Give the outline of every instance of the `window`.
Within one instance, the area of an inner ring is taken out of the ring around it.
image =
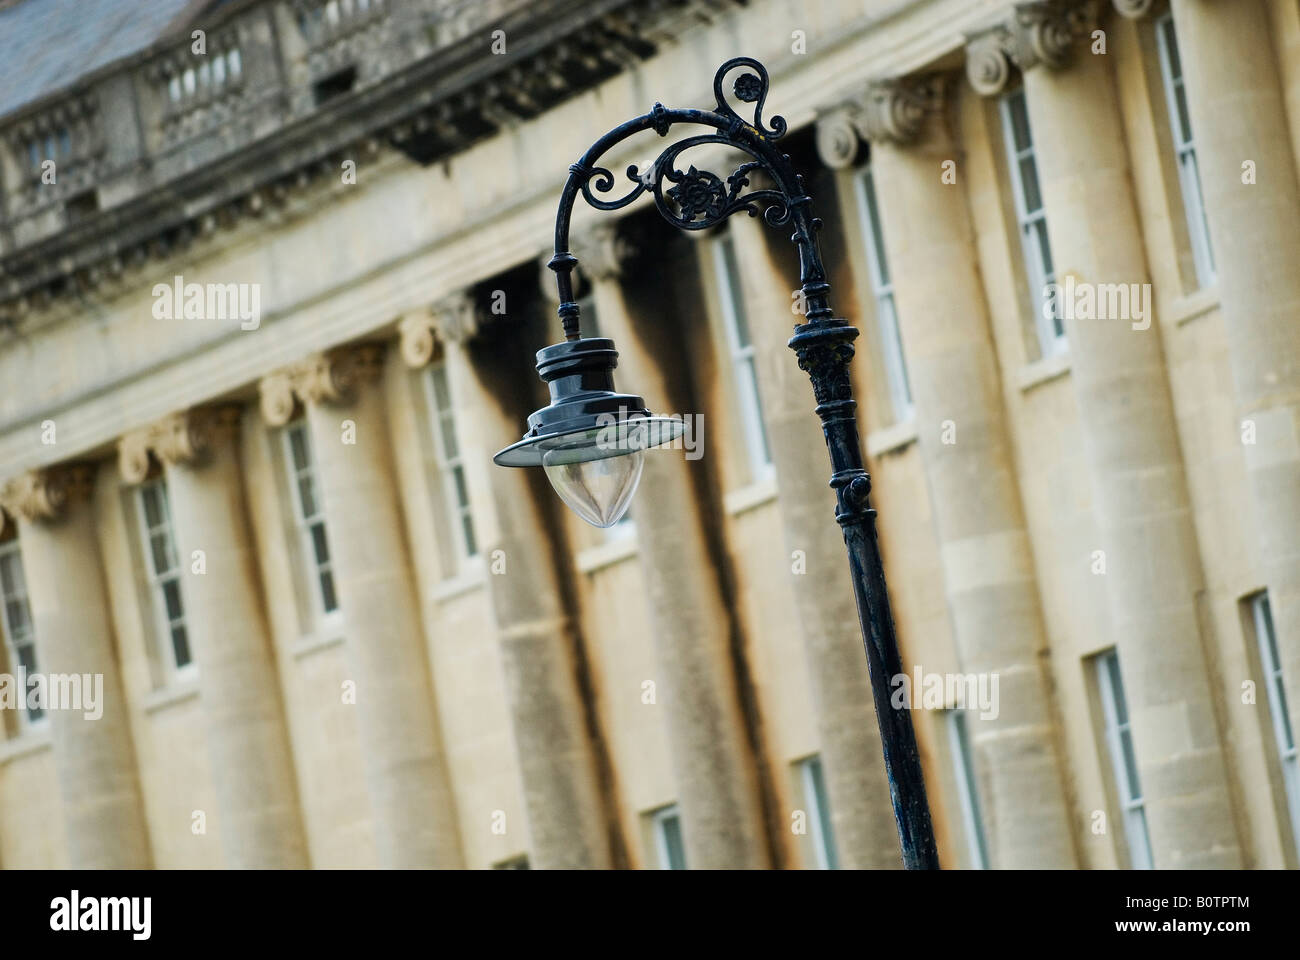
[[[434,440],[445,509],[454,528],[458,559],[462,561],[475,556],[479,553],[470,501],[468,483],[457,431],[447,370],[444,361],[438,361],[429,368],[428,382],[433,421]]]
[[[839,869],[832,824],[829,799],[826,789],[820,756],[813,756],[799,763],[798,767],[802,783],[810,836],[818,869]]]
[[[35,639],[18,539],[14,538],[0,544],[0,603],[4,607],[0,619],[0,632],[4,636],[7,668],[12,671],[19,667],[29,675],[37,671]],[[21,726],[42,720],[43,709],[30,707],[18,712]]]
[[[338,611],[338,606],[323,512],[319,500],[315,476],[316,470],[311,450],[306,422],[300,420],[285,428],[285,441],[288,449],[290,478],[293,489],[298,527],[303,541],[307,561],[311,568],[317,611],[323,615]]]
[[[1047,287],[1056,281],[1036,163],[1036,159],[1023,88],[1017,88],[1002,98],[1001,105],[1005,140],[1008,150],[1012,185],[1030,295],[1030,303],[1035,321],[1041,353],[1046,356],[1063,352],[1067,346],[1063,318],[1059,298],[1048,298]],[[1053,307],[1051,318],[1044,317],[1044,306],[1050,303]]]
[[[740,412],[753,477],[756,481],[770,472],[772,464],[759,392],[754,348],[745,311],[733,239],[728,233],[714,241],[714,260],[724,322],[726,328],[738,393]]]
[[[1294,841],[1300,853],[1300,763],[1283,680],[1269,598],[1266,591],[1251,597],[1250,604],[1253,617],[1278,755],[1282,770],[1285,792]]]
[[[180,569],[173,532],[165,481],[158,478],[139,487],[141,531],[160,657],[166,674],[172,676],[192,665],[193,660],[187,634],[180,582]]]
[[[600,329],[598,316],[596,311],[594,295],[588,294],[578,300],[580,320],[584,336],[595,338],[604,336]],[[632,518],[634,505],[629,507],[615,524],[602,530],[607,540],[620,540],[635,534],[635,525]]]
[[[1180,183],[1198,285],[1205,288],[1215,282],[1215,267],[1206,217],[1181,63],[1172,13],[1166,13],[1156,21],[1157,44],[1173,136]]]
[[[1095,657],[1098,683],[1104,717],[1104,731],[1123,814],[1124,835],[1127,843],[1131,869],[1154,869],[1135,753],[1117,652],[1112,650]]]
[[[883,359],[895,420],[902,423],[911,417],[913,404],[903,351],[891,276],[888,267],[872,170],[868,165],[860,174],[857,180],[859,205],[865,229],[869,273],[876,306],[875,312]]]
[[[990,865],[972,752],[967,729],[965,711],[958,709],[952,709],[945,712],[950,752],[967,843],[969,866],[974,869],[988,869]]]
[[[679,813],[677,806],[673,804],[652,813],[652,824],[658,860],[660,869],[682,870],[686,868],[686,860]]]

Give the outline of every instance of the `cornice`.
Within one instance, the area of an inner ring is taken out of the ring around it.
[[[672,0],[540,0],[511,11],[395,71],[371,85],[325,103],[269,135],[236,145],[217,158],[166,183],[151,183],[124,202],[90,214],[37,241],[17,246],[0,258],[0,322],[14,325],[31,313],[45,311],[54,301],[81,298],[137,269],[287,203],[292,196],[329,177],[337,177],[342,162],[395,149],[424,164],[458,152],[503,129],[536,116],[652,54],[656,48],[642,37]],[[172,35],[146,52],[116,65],[115,72],[133,71],[177,38]],[[508,55],[484,56],[495,30],[504,30],[509,38]],[[13,230],[15,221],[0,221],[0,234]],[[136,163],[147,174],[152,158],[145,156]],[[0,124],[8,129],[13,117],[4,117]],[[31,109],[50,108],[51,100]],[[88,88],[78,82],[79,97]],[[255,4],[238,5],[245,12]]]

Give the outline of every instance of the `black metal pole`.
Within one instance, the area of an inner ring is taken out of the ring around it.
[[[573,296],[571,273],[578,260],[567,250],[572,207],[579,192],[596,209],[611,210],[626,206],[649,192],[663,217],[685,231],[709,228],[737,212],[763,216],[771,226],[791,225],[799,257],[805,322],[797,325],[789,344],[811,381],[832,467],[830,484],[837,495],[836,517],[846,544],[904,865],[908,869],[935,869],[939,867],[920,761],[909,709],[891,706],[891,678],[903,673],[887,592],[870,497],[870,482],[862,461],[849,369],[858,330],[833,314],[828,301],[829,288],[816,237],[822,222],[811,215],[811,200],[787,156],[774,145],[787,129],[783,119],[775,116],[766,127],[762,115],[769,84],[767,71],[756,59],[741,57],[724,62],[714,77],[717,110],[667,109],[657,102],[649,113],[624,123],[600,138],[570,170],[557,214],[554,255],[548,264],[556,273],[562,323],[567,341],[580,339],[579,310]],[[689,137],[665,148],[649,171],[628,167],[627,178],[635,184],[628,193],[611,201],[597,197],[614,189],[612,172],[594,164],[608,149],[637,133],[651,128],[662,137],[679,122],[710,127],[718,132]],[[751,156],[725,180],[693,166],[683,173],[673,163],[685,150],[706,144],[725,144]],[[755,104],[752,124],[735,112],[722,91],[723,78],[738,67],[746,69],[733,83],[736,98]],[[776,188],[742,192],[752,171],[763,170]]]

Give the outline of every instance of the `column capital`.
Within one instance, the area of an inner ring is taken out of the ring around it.
[[[316,354],[289,367],[268,375],[259,384],[261,413],[270,426],[282,426],[292,418],[297,403],[345,405],[353,400],[361,387],[379,380],[385,347],[377,343],[361,343]]]
[[[1017,4],[1003,19],[968,39],[966,47],[966,74],[973,88],[982,96],[995,96],[1003,91],[1010,80],[1013,66],[1023,72],[1041,63],[1053,68],[1061,68],[1068,64],[1076,40],[1088,34],[1098,21],[1100,0],[1034,0]]]
[[[847,168],[857,161],[862,141],[911,145],[923,138],[927,120],[942,112],[948,90],[947,77],[938,73],[874,80],[857,95],[829,109],[817,120],[816,143],[821,160],[832,169]]]
[[[570,238],[570,250],[578,259],[578,270],[591,282],[617,280],[636,251],[618,220],[605,220]],[[554,286],[552,275],[552,291]]]
[[[422,368],[432,361],[438,341],[444,344],[461,344],[475,336],[479,323],[479,314],[476,302],[467,290],[462,290],[448,295],[430,305],[408,312],[398,322],[400,349],[404,362],[411,368]]]
[[[43,521],[50,522],[59,521],[72,507],[89,500],[93,487],[96,465],[89,463],[69,463],[41,469],[31,470],[6,482],[0,489],[0,504],[8,514],[34,522]]]
[[[206,462],[210,452],[234,437],[243,410],[236,404],[221,404],[193,408],[171,414],[153,424],[128,433],[118,441],[119,471],[126,482],[136,484],[144,481],[149,473],[151,453],[166,465],[199,466]]]

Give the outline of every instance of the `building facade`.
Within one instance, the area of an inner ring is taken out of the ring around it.
[[[686,443],[649,454],[630,517],[602,531],[566,511],[541,474],[491,465],[544,397],[532,354],[560,337],[550,259],[556,204],[570,165],[601,134],[654,104],[710,107],[714,69],[737,54],[761,59],[819,216],[834,308],[861,329],[853,371],[884,559],[942,863],[949,868],[1295,868],[1300,862],[1300,782],[1293,715],[1300,700],[1300,274],[1300,5],[1292,0],[481,0],[153,0],[147,3],[0,0],[0,187],[0,674],[9,677],[0,744],[0,867],[893,868],[900,858],[859,631],[812,393],[785,342],[799,319],[794,252],[785,231],[743,214],[695,236],[669,228],[646,197],[613,215],[579,203],[572,229],[585,331],[616,340],[619,387],[689,421]],[[650,135],[607,157],[612,172],[651,161],[666,144]],[[711,146],[681,158],[726,178],[738,159]]]

